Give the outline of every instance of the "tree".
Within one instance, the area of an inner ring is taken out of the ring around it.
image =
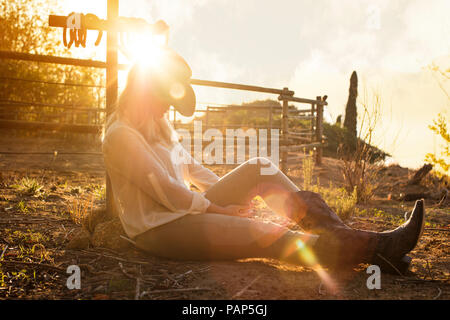
[[[0,118],[5,119],[13,119],[31,121],[37,120],[44,121],[55,118],[55,115],[62,115],[61,109],[52,106],[59,105],[81,106],[88,108],[97,108],[100,100],[103,107],[104,90],[100,88],[94,88],[79,86],[67,86],[57,85],[40,82],[32,82],[27,80],[50,82],[88,84],[99,85],[104,83],[104,71],[91,68],[60,65],[56,64],[0,59],[0,75],[2,79],[0,83]],[[37,0],[33,1],[21,0],[0,0],[0,50],[25,53],[58,56],[70,56],[71,52],[62,45],[60,29],[48,27],[48,15],[62,10],[58,0]],[[77,121],[87,121],[87,113],[78,113]],[[45,106],[28,106],[29,102],[44,104]],[[22,105],[19,110],[17,103]]]
[[[448,174],[450,167],[450,134],[447,125],[448,121],[447,117],[443,113],[439,113],[436,119],[433,120],[433,124],[428,126],[435,134],[443,140],[442,150],[438,154],[428,153],[425,157],[425,161],[434,165],[441,169],[445,174]],[[429,68],[433,73],[439,86],[445,95],[446,95],[448,104],[450,103],[450,95],[447,91],[444,85],[445,82],[450,80],[450,69],[443,70],[438,66],[433,64]]]
[[[340,128],[342,124],[342,115],[338,115],[338,117],[337,117],[335,125],[339,126]]]
[[[446,175],[449,171],[450,165],[450,134],[447,127],[448,120],[446,118],[443,114],[439,113],[437,119],[433,120],[433,125],[429,125],[430,130],[431,130],[440,137],[441,137],[444,142],[443,148],[438,155],[431,153],[426,154],[425,161],[437,166],[441,168]]]
[[[356,71],[353,71],[350,80],[349,95],[346,107],[345,115],[344,126],[348,130],[349,134],[356,139],[357,135],[357,112],[356,101],[358,94],[358,80]]]

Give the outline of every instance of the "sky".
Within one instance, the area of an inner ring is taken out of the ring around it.
[[[337,116],[344,113],[351,73],[357,70],[359,81],[358,111],[361,115],[364,104],[370,110],[377,108],[382,116],[377,124],[373,141],[377,145],[393,155],[393,162],[416,169],[422,165],[426,153],[438,151],[441,141],[427,128],[440,111],[450,117],[450,100],[441,87],[450,93],[450,83],[429,69],[432,64],[446,70],[450,68],[450,1],[446,0],[369,0],[139,0],[121,0],[120,5],[120,16],[145,18],[150,24],[162,18],[170,27],[169,45],[179,52],[190,64],[194,78],[248,84],[278,88],[289,87],[298,97],[313,98],[319,95],[329,95],[324,119],[333,123]],[[276,96],[213,88],[195,87],[199,109],[211,103],[219,104],[249,102],[256,99],[277,98]],[[72,12],[95,13],[102,18],[106,18],[106,0],[62,0],[63,14]],[[97,47],[96,58],[105,58]],[[75,50],[75,55],[93,54]]]

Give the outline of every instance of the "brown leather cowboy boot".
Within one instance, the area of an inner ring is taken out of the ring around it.
[[[363,263],[379,264],[382,269],[386,268],[386,264],[396,266],[400,265],[406,254],[412,250],[416,245],[423,231],[424,221],[424,199],[417,201],[408,221],[394,230],[382,232],[376,232],[352,229],[345,226],[337,226],[321,234],[316,243],[312,249],[321,265],[333,267]]]
[[[290,216],[304,231],[316,234],[321,234],[329,230],[331,230],[337,227],[350,229],[326,203],[320,195],[320,194],[309,191],[300,191],[296,192],[292,192],[292,196],[288,198],[288,209],[290,212]]]

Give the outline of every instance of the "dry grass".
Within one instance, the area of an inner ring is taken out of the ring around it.
[[[238,298],[243,299],[430,299],[437,297],[438,287],[442,292],[438,299],[448,299],[450,290],[450,269],[448,226],[449,216],[448,207],[432,208],[432,203],[427,203],[427,226],[438,230],[426,230],[416,249],[411,254],[413,261],[411,272],[404,277],[382,274],[382,290],[368,290],[366,286],[367,275],[363,266],[350,270],[326,270],[338,287],[338,294],[318,290],[322,280],[312,269],[291,265],[268,259],[249,259],[237,261],[204,262],[167,260],[151,256],[134,249],[124,252],[101,248],[91,248],[87,250],[69,250],[66,246],[72,236],[82,227],[78,224],[86,213],[103,205],[102,192],[105,177],[102,158],[82,157],[56,160],[41,183],[44,197],[35,197],[11,187],[19,177],[26,176],[40,181],[48,162],[46,156],[25,159],[18,157],[3,158],[0,165],[3,181],[0,185],[0,256],[0,295],[0,299],[134,299],[136,295],[136,281],[126,276],[118,265],[120,261],[127,274],[141,278],[141,291],[157,292],[141,297],[147,299],[229,299],[237,294],[258,275],[263,276]],[[363,207],[355,205],[355,197],[336,183],[340,173],[336,165],[313,169],[325,171],[316,175],[325,181],[327,176],[332,183],[317,189],[329,204],[344,216],[349,215],[349,224],[357,228],[380,231],[394,228],[403,221],[404,212],[410,210],[413,203],[382,200],[374,200]],[[82,269],[82,290],[68,290],[65,285],[67,265],[78,264]],[[175,291],[181,288],[206,288],[206,291]],[[213,170],[221,176],[229,170],[222,167],[217,167]],[[275,219],[274,215],[267,214],[256,218]],[[27,209],[27,213],[20,209],[20,201]],[[324,158],[324,163],[330,164],[335,162]],[[260,213],[265,208],[257,208]],[[317,187],[311,182],[312,189]]]

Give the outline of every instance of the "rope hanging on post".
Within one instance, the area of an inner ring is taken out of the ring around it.
[[[101,20],[94,14],[89,13],[84,17],[86,17],[85,22],[88,20],[94,22],[98,22]],[[95,46],[98,46],[100,43],[102,38],[103,32],[102,30],[99,30],[96,41],[95,42]]]
[[[98,34],[95,43],[96,47],[100,44],[102,37],[104,31],[111,31],[121,33],[134,33],[160,35],[164,35],[166,45],[168,44],[169,28],[166,22],[160,20],[153,24],[147,23],[144,19],[138,18],[132,18],[120,17],[110,20],[102,20],[95,15],[90,13],[86,14],[72,12],[67,16],[63,16],[49,15],[49,25],[51,26],[63,28],[63,42],[65,47],[70,48],[74,43],[76,47],[80,46],[85,47],[86,45],[87,30],[97,30]],[[122,37],[122,47],[126,46],[123,34]],[[67,39],[67,33],[69,33],[69,39]]]
[[[72,12],[67,16],[66,24],[63,29],[63,42],[65,47],[70,48],[75,42],[75,47],[79,47],[81,45],[84,49],[86,46],[87,31],[86,24],[86,20],[97,22],[101,20],[95,15],[90,13],[85,15],[81,13]],[[97,46],[99,45],[104,31],[100,30],[99,31],[95,44]],[[69,29],[69,42],[67,42],[67,29]]]

